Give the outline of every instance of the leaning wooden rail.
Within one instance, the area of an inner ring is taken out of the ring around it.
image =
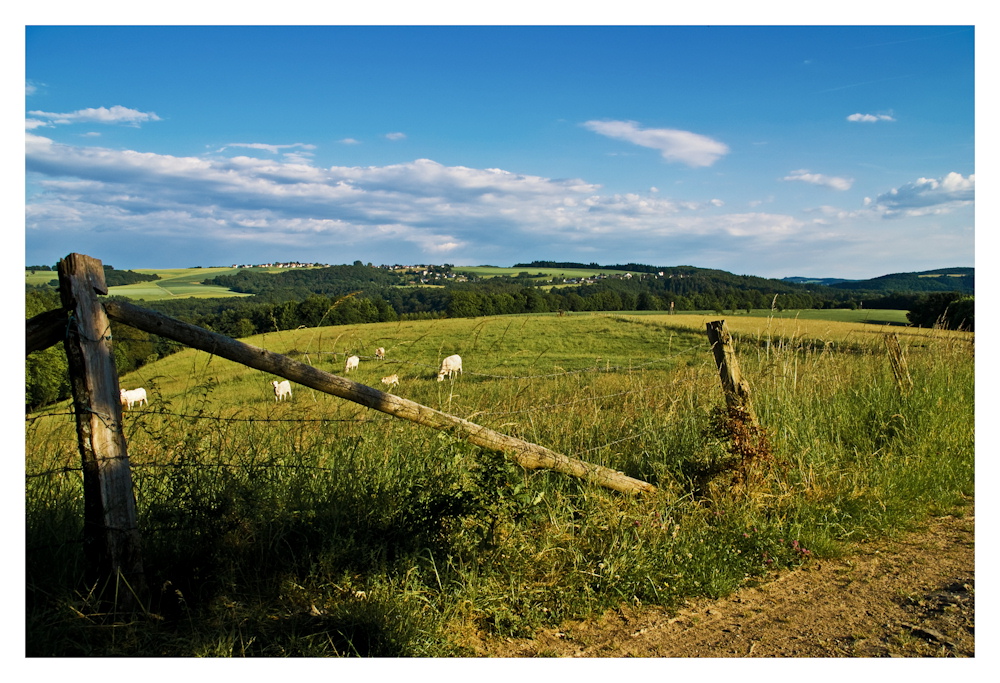
[[[381,412],[439,430],[449,431],[476,445],[509,454],[514,461],[526,469],[549,469],[593,482],[610,489],[626,493],[653,493],[657,487],[605,467],[578,460],[420,404],[326,372],[286,357],[125,302],[105,300],[104,307],[109,318],[147,332],[166,337],[220,357],[280,376],[316,390],[343,398]]]
[[[65,309],[55,309],[38,315],[26,321],[26,355],[52,346],[65,338],[67,329],[68,317]]]

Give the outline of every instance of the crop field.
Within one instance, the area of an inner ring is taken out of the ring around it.
[[[270,375],[192,349],[182,350],[121,378],[123,388],[146,387],[151,404],[124,414],[153,617],[110,623],[88,602],[89,588],[82,583],[80,458],[67,405],[55,405],[26,419],[27,654],[39,656],[475,656],[478,637],[524,635],[625,604],[676,607],[691,597],[723,595],[779,569],[835,555],[844,541],[894,535],[935,514],[961,514],[974,492],[974,334],[848,321],[739,315],[725,316],[766,437],[750,448],[724,428],[722,392],[704,326],[719,315],[578,314],[414,321],[292,330],[245,340],[342,376],[347,354],[363,359],[349,379],[383,389],[380,377],[398,374],[397,395],[656,485],[656,494],[629,497],[549,470],[522,470],[499,453],[293,383],[291,401],[275,402]],[[887,357],[884,334],[897,334],[914,386],[898,384]],[[452,380],[434,381],[441,358],[460,353],[465,371]]]

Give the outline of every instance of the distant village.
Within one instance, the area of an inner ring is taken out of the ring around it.
[[[305,263],[297,262],[268,262],[270,263],[252,264],[232,264],[231,268],[241,269],[258,268],[299,268],[326,267],[330,264],[317,263],[313,262]]]
[[[412,284],[435,284],[441,281],[466,282],[477,278],[452,272],[452,264],[435,265],[431,264],[407,265],[396,264],[374,266],[369,262],[367,266],[405,275],[413,275]],[[555,284],[590,284],[607,279],[626,279],[650,277],[654,278],[671,277],[683,278],[684,274],[668,275],[661,271],[657,273],[639,273],[634,275],[630,272],[616,273],[602,273],[587,277],[577,277],[569,278],[553,277],[550,281]],[[267,268],[306,268],[329,267],[330,264],[314,262],[272,262],[256,264],[231,264],[233,269]],[[353,265],[362,265],[361,261],[356,261]]]

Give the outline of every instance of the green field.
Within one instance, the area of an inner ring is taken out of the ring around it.
[[[269,374],[186,349],[121,378],[123,387],[146,387],[151,405],[124,414],[142,537],[152,617],[109,620],[90,601],[82,578],[81,489],[74,423],[60,404],[26,422],[27,656],[475,656],[477,638],[523,636],[624,605],[676,609],[687,599],[725,595],[774,571],[838,554],[842,542],[895,534],[938,514],[963,514],[974,492],[974,368],[972,334],[888,327],[868,323],[753,316],[727,318],[767,441],[739,450],[720,424],[721,388],[703,326],[718,315],[580,314],[416,321],[294,330],[253,337],[250,342],[341,375],[347,353],[363,357],[350,379],[374,386],[387,374],[398,373],[400,396],[651,483],[659,492],[634,498],[544,470],[528,471],[450,434],[412,424],[295,384],[291,401],[275,403]],[[915,389],[900,388],[882,342],[886,332],[898,332]],[[437,363],[451,352],[463,355],[465,372],[453,381],[435,382]],[[372,358],[378,345],[387,349],[384,362]]]
[[[230,291],[228,288],[202,284],[203,280],[217,276],[236,273],[239,269],[227,268],[190,268],[188,269],[135,269],[135,272],[149,275],[154,274],[160,276],[159,280],[109,288],[109,294],[124,296],[138,300],[156,300],[192,297],[202,298],[213,297],[228,297],[251,296]]]
[[[202,298],[251,296],[252,295],[234,292],[226,288],[201,283],[205,280],[220,275],[233,274],[241,270],[227,267],[210,268],[152,269],[135,268],[134,272],[149,275],[158,275],[160,280],[146,282],[130,285],[110,287],[109,294],[124,296],[138,300],[156,300],[193,297]],[[33,274],[26,270],[26,284],[35,285],[43,285],[57,279],[56,271],[37,271]],[[255,268],[254,271],[277,273],[287,269],[278,268]]]
[[[46,285],[55,280],[57,280],[57,275],[56,271],[36,271],[33,273],[29,271],[26,271],[26,284],[34,286]]]

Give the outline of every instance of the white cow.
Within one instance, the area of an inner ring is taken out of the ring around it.
[[[446,375],[450,378],[456,373],[461,374],[462,372],[462,359],[458,354],[446,357],[442,362],[437,375],[437,381],[442,381]]]
[[[345,374],[350,371],[359,367],[360,358],[356,355],[352,355],[346,359],[345,370]]]
[[[382,347],[378,347],[375,352],[375,356],[377,360],[384,360],[385,356],[385,349]]]
[[[394,374],[382,378],[381,381],[384,384],[390,386],[399,384],[399,379],[398,374]]]
[[[130,410],[134,404],[144,404],[148,406],[147,396],[144,388],[139,388],[131,390],[120,389],[120,398],[122,406],[126,407],[127,410]]]
[[[272,381],[272,385],[274,389],[275,396],[275,400],[278,401],[285,397],[291,398],[292,394],[291,386],[288,380],[282,381]]]

